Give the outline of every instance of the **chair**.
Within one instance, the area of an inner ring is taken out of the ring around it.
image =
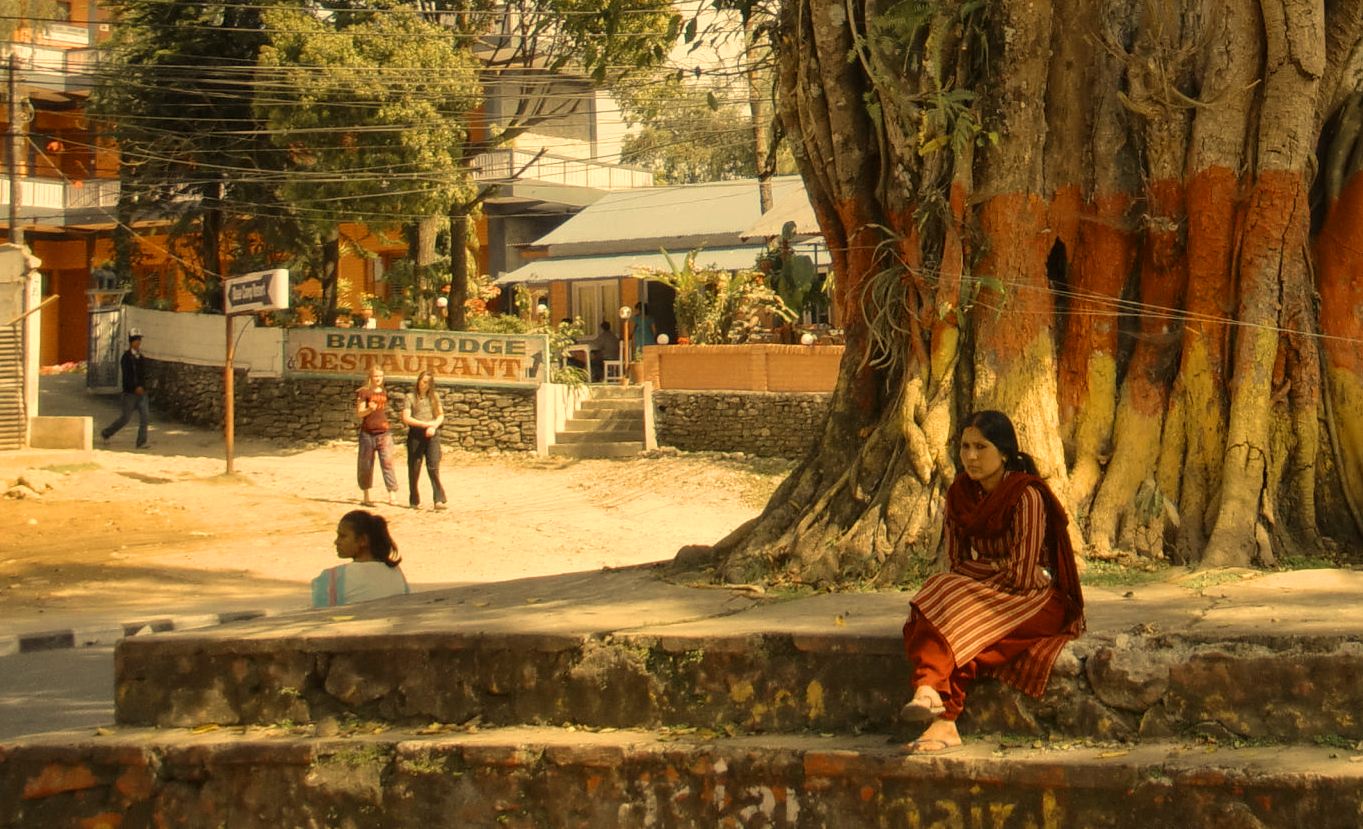
[[[608,383],[611,382],[619,382],[623,380],[624,373],[623,360],[607,360],[603,361],[604,373],[604,381]]]

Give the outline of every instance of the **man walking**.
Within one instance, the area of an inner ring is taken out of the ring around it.
[[[139,414],[139,426],[136,441],[136,448],[146,448],[148,437],[149,404],[145,389],[145,371],[143,359],[140,349],[143,334],[134,328],[129,334],[129,346],[122,356],[120,364],[122,381],[121,408],[121,416],[100,432],[103,439],[107,444],[111,437],[127,424],[134,410]]]

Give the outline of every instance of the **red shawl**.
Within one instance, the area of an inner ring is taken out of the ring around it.
[[[991,492],[987,492],[964,473],[959,474],[947,491],[946,504],[951,526],[956,530],[958,549],[965,550],[970,538],[994,538],[1008,531],[1012,524],[1014,512],[1023,492],[1029,487],[1035,487],[1042,498],[1047,516],[1045,542],[1050,558],[1049,565],[1055,580],[1055,587],[1066,601],[1065,636],[1079,636],[1085,629],[1082,592],[1075,555],[1066,529],[1069,519],[1063,506],[1046,483],[1039,477],[1021,471],[1010,471]]]

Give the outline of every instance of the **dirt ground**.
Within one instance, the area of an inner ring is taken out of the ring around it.
[[[86,457],[36,460],[46,466],[35,477],[53,486],[39,497],[0,500],[7,536],[0,545],[0,617],[8,628],[95,612],[134,619],[193,609],[201,612],[307,604],[307,581],[337,560],[332,545],[336,520],[359,505],[354,446],[345,442],[306,449],[262,440],[237,440],[234,475],[226,476],[221,434],[166,422],[154,414],[150,450],[134,452],[132,425]],[[431,512],[428,481],[420,483],[426,509],[406,508],[406,470],[400,464],[401,506],[376,508],[389,518],[408,579],[418,589],[581,571],[670,559],[683,545],[712,543],[758,512],[791,465],[779,460],[672,454],[619,461],[549,459],[507,454],[489,455],[447,451],[441,470],[451,509]],[[95,417],[95,429],[114,415],[113,398],[83,398],[80,376],[43,379],[43,413],[72,413],[82,408]],[[24,470],[19,458],[0,459],[0,484],[12,484]]]

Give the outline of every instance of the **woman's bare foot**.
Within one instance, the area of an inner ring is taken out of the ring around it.
[[[962,745],[962,741],[954,721],[939,718],[932,721],[920,736],[906,746],[909,753],[916,754],[939,753]]]
[[[928,685],[922,685],[917,688],[911,701],[900,710],[900,719],[905,722],[929,722],[943,713],[945,709],[939,692],[934,688]]]

